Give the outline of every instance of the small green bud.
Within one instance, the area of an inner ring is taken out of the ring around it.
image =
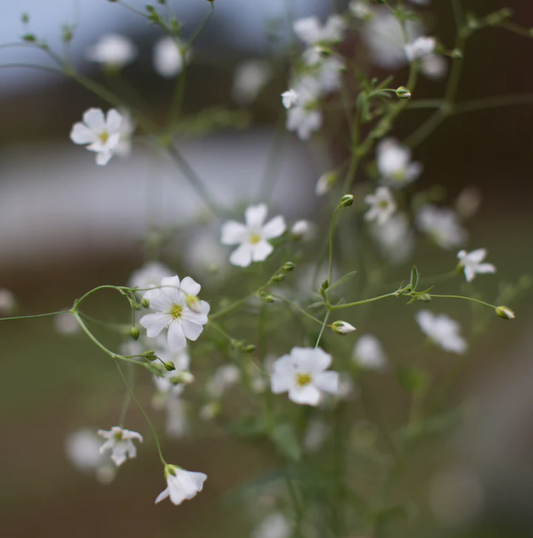
[[[130,303],[133,310],[141,310],[141,305],[139,304],[135,301],[131,300]]]
[[[26,34],[22,36],[22,39],[26,42],[30,43],[34,43],[36,42],[36,38],[35,35],[31,34]]]
[[[157,360],[158,358],[154,351],[150,350],[148,350],[142,354],[142,356],[151,361]]]
[[[194,382],[194,377],[192,373],[191,372],[183,371],[185,372],[181,372],[175,376],[173,376],[170,380],[174,385],[183,384],[190,384]]]
[[[262,298],[267,302],[270,303],[273,303],[275,301],[272,295],[266,295]]]
[[[286,275],[280,274],[278,274],[271,277],[271,281],[274,282],[280,282],[284,280],[285,276]]]
[[[329,288],[329,282],[327,279],[323,281],[321,285],[321,290],[325,290]]]
[[[242,349],[243,352],[247,353],[251,353],[255,351],[256,350],[256,346],[252,344],[245,346]]]
[[[398,98],[403,100],[410,99],[412,96],[411,92],[406,87],[402,86],[401,86],[396,89],[396,95]]]
[[[287,272],[288,272],[292,271],[295,267],[295,264],[291,262],[288,262],[283,265],[283,270]]]
[[[503,319],[505,319],[510,320],[515,319],[516,316],[514,312],[507,307],[503,306],[500,306],[495,309],[497,315]]]
[[[138,340],[140,333],[138,328],[134,327],[132,327],[130,333],[131,337],[135,340]]]
[[[163,363],[166,370],[169,371],[173,371],[176,369],[174,363],[170,362],[172,361],[168,361]]]
[[[332,52],[333,51],[329,48],[324,46],[316,46],[314,49],[319,55],[325,58],[331,56]]]
[[[22,23],[24,24],[28,24],[30,20],[30,18],[28,14],[26,13],[24,13],[21,18]]]
[[[202,309],[201,301],[198,297],[191,295],[187,295],[186,297],[186,301],[187,305],[190,309],[191,310],[196,313],[201,313]]]
[[[415,296],[416,300],[422,302],[430,302],[431,300],[431,298],[430,294],[424,293],[426,294],[419,294]]]
[[[142,307],[147,308],[151,307],[150,306],[150,303],[148,299],[143,298],[141,302]]]
[[[351,194],[346,194],[341,198],[340,202],[343,207],[348,207],[352,205],[354,200],[354,196]]]

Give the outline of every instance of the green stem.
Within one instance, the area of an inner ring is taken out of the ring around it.
[[[396,292],[392,292],[387,294],[368,299],[363,300],[350,303],[343,304],[337,305],[329,305],[330,310],[335,310],[352,307],[377,301],[385,298],[392,297],[397,297]]]
[[[3,318],[0,318],[0,321],[8,321],[15,320],[30,319],[46,317],[59,315],[64,314],[69,314],[72,312],[70,311],[58,311],[56,312],[48,313],[33,315],[19,316]]]
[[[322,327],[318,336],[317,340],[315,344],[315,348],[318,348],[319,345],[323,334],[325,329],[326,328],[328,319],[331,312],[328,310],[325,315],[324,320],[322,324]]]
[[[287,303],[304,315],[308,318],[312,320],[321,325],[322,325],[323,321],[321,321],[308,313],[306,311],[290,300],[278,295],[272,294],[272,297],[279,299]]]
[[[452,295],[439,295],[429,294],[431,298],[443,298],[460,299],[469,301],[474,302],[493,309],[494,309],[498,308],[495,306],[480,300],[473,298],[464,296]]]
[[[120,427],[123,428],[125,420],[131,399],[131,394],[127,389],[124,399],[120,415],[119,424]],[[132,364],[128,364],[128,381],[131,388],[134,384],[135,374],[135,370]]]

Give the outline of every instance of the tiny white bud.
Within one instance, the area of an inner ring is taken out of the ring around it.
[[[343,321],[335,321],[331,326],[332,330],[338,334],[343,335],[345,335],[355,331],[357,329],[348,323]]]
[[[202,312],[202,307],[200,299],[196,296],[191,295],[187,295],[186,298],[186,302],[188,307],[194,312],[198,314]]]
[[[401,86],[396,89],[396,96],[400,99],[410,99],[412,96],[411,92],[406,87],[402,86]]]
[[[516,316],[514,312],[507,307],[503,306],[500,306],[495,309],[497,315],[503,319],[511,320],[516,318]]]

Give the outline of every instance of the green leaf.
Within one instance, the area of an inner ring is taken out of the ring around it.
[[[410,281],[411,291],[415,291],[418,285],[419,279],[419,274],[418,270],[416,266],[413,266],[411,273]]]
[[[337,281],[331,285],[329,289],[331,290],[335,288],[344,284],[354,277],[357,273],[357,271],[353,271],[349,273],[348,273],[342,277]]]
[[[297,461],[301,458],[301,449],[296,434],[294,426],[289,423],[282,423],[277,425],[271,435],[271,438],[274,444],[280,453],[289,459]]]

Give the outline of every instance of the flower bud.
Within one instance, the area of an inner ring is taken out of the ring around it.
[[[348,207],[352,205],[354,200],[354,196],[351,194],[346,194],[341,198],[340,203],[343,207]]]
[[[322,57],[326,58],[330,56],[331,56],[332,52],[330,48],[323,46],[316,46],[314,49],[316,53],[320,55]]]
[[[186,302],[188,307],[194,312],[199,314],[202,310],[201,300],[197,297],[192,295],[187,295],[186,298]]]
[[[139,336],[140,333],[138,328],[134,327],[132,327],[130,331],[130,333],[131,337],[135,340],[138,340]]]
[[[284,264],[283,269],[284,271],[288,272],[292,271],[295,267],[294,263],[290,262],[288,262]]]
[[[272,295],[267,295],[263,297],[264,300],[269,303],[273,303],[274,301],[274,297],[273,299]]]
[[[345,335],[355,331],[357,329],[348,323],[343,321],[335,321],[331,326],[332,330],[338,334],[341,335]]]
[[[187,371],[183,371],[172,377],[170,380],[174,385],[183,384],[191,384],[193,383],[195,378],[194,377],[192,373]]]
[[[274,282],[280,282],[284,280],[285,276],[282,274],[278,274],[271,277],[271,281]]]
[[[256,346],[252,344],[245,346],[242,349],[243,352],[247,353],[251,353],[255,351],[256,350]]]
[[[173,371],[176,369],[175,364],[170,361],[168,361],[163,363],[166,370],[169,371]]]
[[[148,299],[143,298],[141,302],[141,304],[144,308],[148,308],[150,307],[150,303]]]
[[[514,317],[516,317],[514,312],[507,307],[503,306],[500,306],[495,309],[497,315],[503,319],[511,320],[516,318]]]
[[[329,282],[327,279],[323,281],[321,285],[321,290],[327,290],[325,289],[329,288]]]
[[[410,99],[412,96],[411,92],[406,87],[402,86],[401,86],[396,89],[396,96],[400,99]]]

